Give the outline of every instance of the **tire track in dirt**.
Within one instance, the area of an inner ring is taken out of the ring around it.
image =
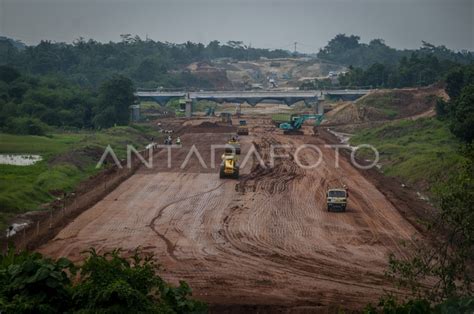
[[[158,209],[158,213],[150,222],[148,226],[156,235],[166,243],[166,249],[171,258],[175,260],[178,260],[174,253],[174,244],[163,234],[156,230],[155,225],[156,221],[161,218],[163,211],[169,207],[183,201],[194,198],[199,197],[217,190],[227,182],[222,182],[217,186],[209,190],[205,191],[186,197],[172,201],[166,204]]]
[[[234,215],[227,215],[225,221],[225,235],[227,240],[236,250],[230,251],[227,249],[221,251],[226,254],[232,254],[247,266],[258,269],[265,265],[270,269],[281,269],[296,276],[309,277],[316,280],[329,280],[336,283],[345,284],[349,283],[353,286],[373,290],[379,289],[378,287],[374,287],[373,284],[380,284],[385,279],[381,275],[377,281],[372,280],[365,282],[354,283],[349,280],[345,280],[337,279],[337,276],[352,278],[346,275],[354,271],[352,267],[341,267],[336,273],[333,268],[330,275],[324,275],[333,264],[329,261],[321,265],[314,265],[314,260],[306,259],[302,256],[294,258],[294,256],[283,254],[281,250],[277,250],[269,245],[268,243],[255,241],[257,245],[247,247],[243,247],[241,242],[232,230],[230,230],[230,226],[234,218]],[[235,220],[240,221],[237,217]],[[270,250],[262,250],[266,248]]]
[[[268,243],[266,243],[257,238],[252,238],[253,242],[256,244],[255,248],[251,249],[243,251],[241,247],[236,246],[241,252],[245,252],[248,254],[253,254],[256,258],[261,258],[263,254],[259,253],[255,254],[256,248],[262,250],[262,248],[269,247]],[[233,238],[231,233],[229,231],[229,225],[232,220],[232,215],[228,215],[225,219],[226,232],[227,240],[231,243],[238,243],[237,239]],[[257,185],[262,184],[260,185],[266,186],[261,182],[268,180],[274,180],[275,176],[278,177],[279,172],[274,169],[275,173],[274,176],[265,176],[259,181],[258,180]],[[263,188],[264,191],[269,191],[271,195],[277,192],[282,192],[286,190],[292,188],[288,187],[283,190]],[[291,220],[295,220],[297,217],[296,212],[290,211],[290,216],[285,218]],[[299,168],[295,167],[289,167],[290,171],[289,171],[290,175],[294,175],[291,170],[296,170]],[[281,254],[275,253],[275,249],[273,246],[272,251],[273,251],[272,256],[280,256]],[[285,204],[280,204],[284,207],[292,207],[291,205]],[[347,269],[343,269],[340,273],[347,273]],[[294,163],[294,158],[290,159],[290,164]],[[310,266],[310,261],[303,266]],[[262,152],[261,155],[265,156],[269,155]],[[270,141],[274,143],[280,144],[281,143],[274,141]],[[284,258],[289,257],[286,255],[282,255]],[[249,260],[248,255],[244,260]],[[319,280],[325,277],[318,277]],[[320,182],[324,182],[323,178]],[[272,186],[273,182],[269,185]],[[284,174],[287,171],[283,171]],[[280,263],[283,265],[286,263]],[[282,228],[276,228],[279,229],[284,229]],[[262,151],[260,149],[259,153]],[[278,169],[278,165],[276,168]]]

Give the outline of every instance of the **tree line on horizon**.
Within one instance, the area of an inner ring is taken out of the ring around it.
[[[290,51],[280,49],[272,50],[247,46],[241,41],[230,41],[224,43],[214,40],[206,44],[189,42],[178,44],[149,40],[144,40],[138,36],[123,34],[119,42],[102,43],[91,39],[78,38],[72,44],[64,43],[57,43],[45,40],[36,45],[26,46],[17,41],[0,36],[0,65],[11,65],[25,74],[40,75],[54,75],[83,86],[97,88],[103,80],[117,73],[130,78],[139,86],[150,88],[160,86],[168,88],[213,88],[212,83],[204,78],[198,78],[184,68],[192,62],[211,61],[220,58],[228,58],[234,60],[256,60],[263,57],[271,59],[289,57],[293,56]],[[342,86],[355,86],[394,87],[424,85],[429,84],[448,68],[473,62],[474,54],[467,51],[455,52],[443,46],[436,46],[423,41],[420,49],[397,49],[390,47],[381,39],[373,39],[368,44],[360,42],[360,36],[337,34],[329,43],[316,54],[320,60],[350,67],[350,71],[343,79]]]
[[[444,46],[436,46],[424,41],[419,49],[414,50],[406,49],[400,50],[387,46],[383,39],[373,39],[367,44],[360,42],[360,36],[339,34],[318,52],[317,56],[322,60],[338,63],[348,67],[348,71],[340,76],[336,85],[330,80],[318,80],[304,83],[300,88],[307,89],[331,88],[335,85],[341,88],[355,88],[359,87],[372,88],[396,88],[426,86],[445,79],[446,75],[454,70],[473,63],[474,55],[471,51],[453,51]]]
[[[195,87],[200,88],[212,88],[212,83],[202,78],[198,78],[184,68],[191,63],[198,61],[208,61],[219,58],[230,58],[236,60],[255,60],[262,57],[269,58],[279,58],[291,56],[290,52],[282,50],[273,50],[249,47],[245,45],[240,41],[229,41],[222,45],[217,39],[207,44],[187,42],[182,44],[176,44],[142,39],[138,36],[123,34],[120,42],[113,42],[103,43],[90,39],[79,38],[71,44],[42,41],[37,46],[27,46],[23,49],[18,49],[11,40],[0,39],[0,64],[12,66],[25,73],[36,75],[57,75],[82,86],[97,87],[105,79],[114,74],[119,74],[130,78],[138,85],[146,87],[154,87],[161,86],[169,88]]]
[[[337,34],[334,38],[329,41],[328,44],[317,53],[318,58],[329,61],[356,68],[366,69],[376,63],[383,64],[387,66],[395,66],[404,58],[409,58],[414,54],[421,56],[429,55],[435,57],[440,60],[448,60],[455,63],[466,64],[471,63],[474,59],[474,53],[470,51],[454,51],[443,45],[437,46],[422,40],[420,49],[398,49],[388,46],[383,39],[372,39],[368,44],[360,42],[360,36],[341,34]]]

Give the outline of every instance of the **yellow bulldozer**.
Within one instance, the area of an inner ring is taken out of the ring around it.
[[[239,177],[239,166],[237,162],[238,158],[237,157],[234,153],[230,153],[226,152],[222,155],[222,162],[220,166],[220,170],[219,175],[220,178],[231,178],[238,179]]]
[[[234,153],[238,155],[242,154],[241,153],[241,147],[239,142],[237,138],[235,137],[231,137],[227,143],[225,151],[228,153]]]

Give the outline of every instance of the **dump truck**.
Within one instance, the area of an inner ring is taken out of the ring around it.
[[[327,204],[327,208],[328,212],[336,210],[339,211],[345,211],[347,206],[347,200],[349,196],[348,190],[345,186],[341,188],[332,188],[328,189],[326,194]]]
[[[240,120],[239,122],[239,126],[237,130],[237,134],[240,135],[247,135],[249,134],[249,130],[248,129],[246,120]]]
[[[227,143],[227,147],[226,147],[225,151],[229,153],[234,153],[238,155],[242,154],[241,153],[241,147],[239,142],[237,138],[236,137],[232,137]]]
[[[304,133],[300,130],[306,120],[310,120],[311,119],[315,120],[315,126],[319,125],[322,121],[325,115],[321,114],[303,114],[301,115],[291,115],[290,120],[289,122],[286,122],[279,124],[279,128],[283,130],[284,134],[297,135],[303,135]]]
[[[239,166],[237,162],[237,157],[234,153],[230,153],[226,152],[222,155],[222,162],[220,166],[220,170],[219,175],[220,178],[231,178],[238,179],[239,177]]]

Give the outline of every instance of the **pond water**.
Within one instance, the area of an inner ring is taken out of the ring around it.
[[[15,165],[22,166],[26,166],[35,164],[37,162],[42,160],[42,157],[39,155],[34,155],[24,154],[20,155],[14,154],[0,154],[0,164]]]

